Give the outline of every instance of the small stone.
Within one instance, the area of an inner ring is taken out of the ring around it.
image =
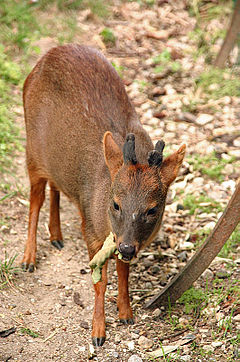
[[[210,221],[212,222],[209,222],[206,224],[204,226],[205,229],[210,229],[210,230],[214,228],[216,224],[214,221]]]
[[[128,360],[128,362],[143,362],[143,360],[141,359],[142,358],[137,355],[132,355]]]
[[[148,269],[151,265],[152,267],[153,262],[149,260],[144,260],[143,265],[144,263],[145,268]]]
[[[204,183],[204,179],[201,177],[195,177],[192,181],[192,182],[195,188],[196,187],[201,187]]]
[[[177,255],[177,258],[182,262],[183,262],[187,261],[188,257],[187,253],[188,252],[185,251],[181,252],[181,253]]]
[[[207,345],[203,346],[203,349],[208,352],[213,352],[214,350],[214,348],[210,345]]]
[[[148,289],[152,289],[152,283],[150,282],[146,282],[145,284],[145,288]]]
[[[153,254],[149,254],[151,255],[148,255],[147,260],[152,261],[156,260],[155,259],[155,258]]]
[[[160,316],[161,312],[159,308],[156,308],[152,314],[153,317],[156,318]]]
[[[218,314],[217,312],[215,316],[217,321],[220,322],[224,319],[224,313],[220,312],[218,312]]]
[[[234,146],[240,148],[240,138],[238,138],[234,140],[233,143]]]
[[[167,40],[169,37],[169,31],[164,29],[160,30],[152,31],[147,31],[145,35],[146,35],[146,37],[155,39],[160,40]]]
[[[160,272],[160,267],[157,265],[155,265],[150,268],[150,272],[153,274],[156,274]]]
[[[148,349],[152,347],[153,346],[153,342],[149,339],[144,336],[140,336],[140,339],[139,337],[138,342],[139,346],[145,349]]]
[[[162,129],[158,128],[154,130],[153,133],[154,137],[159,138],[163,137],[162,136]]]
[[[183,210],[184,210],[184,206],[181,204],[177,204],[176,211]]]
[[[239,258],[235,260],[236,265],[237,264],[240,264],[240,258]]]
[[[80,307],[84,308],[84,305],[82,300],[81,299],[79,292],[74,292],[73,296],[73,300],[75,304],[79,305]]]
[[[229,153],[230,156],[235,156],[233,157],[239,158],[240,156],[240,149],[235,149],[237,150],[230,150]]]
[[[158,87],[156,87],[152,89],[151,94],[151,95],[156,96],[161,96],[166,94],[166,90],[162,88]]]
[[[118,358],[119,357],[119,353],[115,351],[114,352],[113,350],[112,355],[114,358]]]
[[[213,274],[214,275],[212,271],[210,269],[206,269],[202,274],[201,277],[204,279],[208,279],[208,280],[213,278]]]
[[[131,334],[131,338],[134,339],[140,338],[139,337],[139,335],[133,332]]]
[[[89,329],[89,325],[87,321],[81,321],[80,323],[80,327],[85,329],[88,330]]]
[[[186,318],[182,317],[179,318],[179,323],[184,326],[188,325],[189,323],[189,322]]]
[[[118,334],[116,334],[115,337],[115,343],[120,343],[121,341],[121,336]]]
[[[194,244],[192,242],[188,242],[186,241],[181,243],[180,242],[179,249],[182,250],[190,250],[194,249]]]
[[[233,194],[234,191],[236,186],[236,182],[232,180],[227,180],[229,181],[225,181],[221,183],[221,187],[225,190],[230,189]]]
[[[191,356],[189,355],[184,355],[186,356],[181,356],[180,359],[180,361],[187,361],[185,362],[191,361]]]
[[[232,317],[232,320],[235,322],[240,322],[240,313]]]
[[[139,334],[140,332],[140,330],[138,329],[134,329],[132,332],[136,334]]]
[[[231,274],[226,270],[222,269],[223,270],[219,270],[216,274],[216,276],[220,279],[224,279],[228,278]]]
[[[126,343],[129,350],[132,351],[133,351],[135,346],[134,345],[134,341],[129,341]]]
[[[223,342],[219,341],[214,341],[216,342],[212,342],[212,346],[213,348],[217,348],[222,346]]]
[[[196,118],[195,122],[199,125],[201,126],[205,125],[210,122],[213,121],[214,117],[212,115],[206,114],[201,114]]]

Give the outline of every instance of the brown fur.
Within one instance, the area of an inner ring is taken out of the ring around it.
[[[31,187],[28,239],[24,253],[23,264],[26,269],[32,269],[36,259],[36,235],[39,212],[44,200],[46,182],[50,183],[50,220],[49,225],[51,241],[62,240],[59,215],[59,191],[63,192],[76,204],[82,219],[82,232],[88,248],[90,260],[101,247],[109,232],[113,231],[118,247],[122,240],[135,246],[137,251],[152,240],[160,226],[168,187],[177,175],[184,155],[185,145],[165,160],[160,167],[150,167],[147,163],[148,154],[153,148],[153,144],[138,120],[135,111],[115,70],[99,52],[91,48],[77,45],[68,45],[51,49],[37,64],[25,81],[23,95],[27,137],[27,164]],[[107,283],[106,264],[103,269],[102,282],[95,284],[95,303],[92,335],[95,344],[100,345],[104,342],[105,334],[104,311],[104,296]],[[117,259],[117,268],[119,279],[118,307],[120,320],[131,323],[133,317],[128,294],[128,283],[129,265]],[[124,165],[122,151],[125,138],[128,133],[134,133],[135,137],[137,165]],[[148,210],[158,206],[157,215],[148,215]],[[115,211],[113,201],[119,203],[120,209]],[[136,222],[130,221],[133,213],[138,218]],[[145,229],[140,226],[145,224]]]

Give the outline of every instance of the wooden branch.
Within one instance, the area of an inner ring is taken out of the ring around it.
[[[236,189],[222,215],[218,221],[215,227],[204,243],[189,261],[186,265],[165,288],[145,305],[145,308],[153,308],[162,305],[168,305],[168,303],[173,304],[193,283],[208,267],[213,260],[217,255],[240,221],[240,179],[239,177],[236,187]]]
[[[225,63],[229,55],[229,54],[233,47],[235,42],[236,42],[238,34],[240,31],[240,0],[236,0],[235,8],[232,17],[229,29],[228,30],[225,38],[221,48],[213,65],[220,68],[224,68]]]

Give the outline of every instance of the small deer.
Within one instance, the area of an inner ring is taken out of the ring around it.
[[[27,165],[30,182],[30,204],[28,234],[22,265],[23,269],[33,273],[35,267],[37,246],[36,237],[39,212],[44,201],[46,182],[50,184],[50,214],[49,227],[51,244],[59,250],[64,247],[60,223],[59,206],[61,190],[77,207],[81,216],[82,235],[87,245],[90,261],[100,249],[106,237],[112,232],[118,249],[123,256],[123,260],[115,259],[118,276],[118,295],[117,304],[120,320],[126,324],[133,324],[133,313],[130,305],[128,288],[129,262],[139,251],[153,240],[159,230],[164,210],[168,188],[177,176],[185,154],[185,145],[181,146],[177,151],[163,160],[164,141],[158,141],[155,147],[138,119],[134,108],[128,97],[123,84],[114,68],[100,52],[89,47],[72,44],[53,48],[39,61],[25,81],[23,95],[27,140],[26,149]],[[95,293],[95,303],[92,326],[92,341],[95,346],[102,346],[105,340],[105,327],[104,298],[107,282],[107,262],[102,269],[102,280],[94,285]]]

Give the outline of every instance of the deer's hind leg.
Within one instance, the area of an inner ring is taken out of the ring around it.
[[[59,212],[60,204],[60,193],[56,188],[53,183],[50,182],[50,215],[49,224],[50,238],[51,244],[59,250],[60,250],[64,247],[62,233],[61,234],[60,215],[60,210]]]
[[[48,180],[37,175],[36,172],[29,170],[30,186],[30,204],[29,213],[28,234],[28,238],[25,247],[24,256],[22,262],[22,268],[26,271],[33,272],[35,267],[36,261],[36,257],[37,243],[36,238],[38,221],[39,217],[39,213],[45,199],[45,187]]]

